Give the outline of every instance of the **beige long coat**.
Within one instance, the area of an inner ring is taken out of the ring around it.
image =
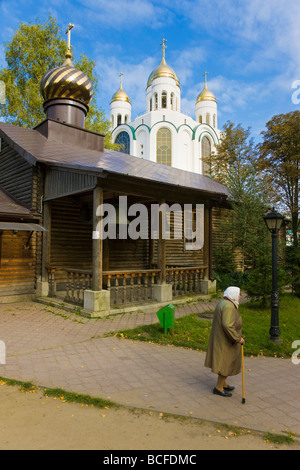
[[[211,368],[212,372],[226,377],[236,375],[241,371],[241,345],[239,342],[241,338],[242,320],[238,310],[232,302],[226,299],[222,299],[217,305],[215,311],[205,361],[205,366]]]

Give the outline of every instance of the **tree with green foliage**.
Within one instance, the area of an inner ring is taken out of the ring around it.
[[[300,111],[296,111],[285,114],[275,115],[266,125],[266,130],[261,133],[263,137],[263,142],[258,145],[258,155],[255,162],[262,176],[266,186],[275,195],[274,199],[278,202],[286,213],[290,222],[292,235],[292,245],[286,247],[286,270],[288,274],[291,287],[294,293],[300,298],[300,246],[299,241],[300,215],[300,202],[299,198],[300,186]]]
[[[299,198],[300,186],[300,111],[296,111],[285,114],[275,115],[266,125],[266,130],[261,133],[263,137],[263,142],[257,146],[259,153],[256,162],[266,184],[277,196],[278,201],[288,213],[291,220],[291,224],[293,239],[293,244],[296,248],[299,243],[299,226],[300,202]]]
[[[224,126],[221,137],[220,142],[216,147],[216,151],[209,156],[205,162],[211,177],[216,180],[230,187],[238,188],[242,188],[247,181],[249,172],[253,172],[249,164],[254,154],[254,145],[253,140],[251,137],[251,128],[245,129],[239,124],[235,126],[233,122],[227,121]]]
[[[6,105],[0,107],[0,115],[8,122],[20,126],[32,128],[45,119],[43,107],[43,102],[40,92],[40,82],[43,76],[48,70],[62,65],[65,59],[66,43],[60,34],[59,27],[55,19],[50,15],[46,23],[42,23],[38,20],[34,23],[21,23],[10,42],[5,44],[5,55],[7,66],[0,70],[0,79],[5,83],[6,91]],[[91,80],[94,90],[94,96],[84,125],[88,129],[101,134],[105,134],[104,147],[109,148],[119,148],[111,142],[111,134],[109,130],[110,125],[102,109],[97,107],[95,96],[97,92],[98,79],[94,72],[95,62],[91,60],[85,55],[81,55],[79,60],[73,66],[84,72]]]
[[[250,129],[244,129],[240,124],[236,126],[231,122],[227,122],[224,127],[220,144],[216,146],[216,153],[212,154],[210,158],[210,165],[213,178],[226,185],[230,191],[230,202],[232,209],[232,215],[224,228],[233,238],[233,245],[240,253],[242,271],[255,267],[258,259],[258,254],[259,246],[265,243],[265,240],[268,235],[262,216],[266,208],[267,196],[263,183],[259,177],[256,167],[253,164],[253,159],[255,152],[253,141],[250,134]]]

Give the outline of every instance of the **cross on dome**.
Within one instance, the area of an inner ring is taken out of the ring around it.
[[[66,58],[65,64],[63,65],[67,65],[72,66],[71,57],[72,57],[71,52],[71,30],[74,26],[75,25],[70,23],[69,22],[68,27],[65,33],[65,34],[69,35],[67,37],[67,51],[65,56]]]
[[[120,78],[120,89],[122,89],[122,76],[124,75],[122,72],[119,74]]]
[[[163,38],[163,39],[160,45],[162,45],[163,57],[164,59],[165,57],[165,49],[168,47],[164,44],[168,41],[167,40]]]

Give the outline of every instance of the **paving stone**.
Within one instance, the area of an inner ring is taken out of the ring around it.
[[[111,399],[127,405],[153,409],[200,418],[264,431],[281,432],[287,429],[300,434],[300,365],[295,365],[288,359],[257,357],[245,357],[246,404],[241,403],[241,375],[231,377],[230,383],[236,387],[232,397],[227,399],[211,394],[217,378],[204,365],[205,353],[184,349],[138,342],[112,337],[102,337],[105,333],[144,324],[158,323],[156,312],[119,314],[103,319],[89,319],[51,307],[33,302],[22,304],[0,305],[0,340],[5,342],[7,351],[6,364],[0,366],[0,376],[26,381],[51,388],[60,387],[66,390]],[[176,307],[176,317],[214,309],[217,301],[212,303],[202,302]]]

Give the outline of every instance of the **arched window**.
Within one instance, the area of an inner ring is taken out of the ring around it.
[[[117,119],[117,125],[121,125],[121,118],[122,120],[121,115],[122,114],[118,114]]]
[[[163,91],[161,97],[161,107],[163,108],[167,108],[167,95],[166,91]]]
[[[168,166],[172,166],[172,138],[171,131],[167,128],[160,128],[157,133],[156,152],[156,158],[158,163],[162,163]]]
[[[204,136],[202,139],[201,144],[201,149],[203,168],[203,174],[207,176],[211,174],[211,164],[210,160],[211,154],[211,143],[208,137]]]
[[[114,128],[114,115],[112,115],[111,118],[112,128]]]
[[[213,117],[213,127],[216,127],[216,114],[214,114]]]
[[[158,108],[158,96],[156,92],[154,95],[154,109],[157,110]]]
[[[130,138],[128,133],[124,131],[119,134],[118,135],[115,140],[115,143],[119,145],[120,147],[119,151],[128,154],[130,154]]]
[[[150,98],[150,111],[152,111],[152,98]]]
[[[202,115],[200,115],[199,118],[199,123],[202,123]]]
[[[171,109],[174,110],[174,94],[172,91],[170,99],[171,101]]]
[[[210,126],[210,113],[206,113],[206,124],[209,124]]]

